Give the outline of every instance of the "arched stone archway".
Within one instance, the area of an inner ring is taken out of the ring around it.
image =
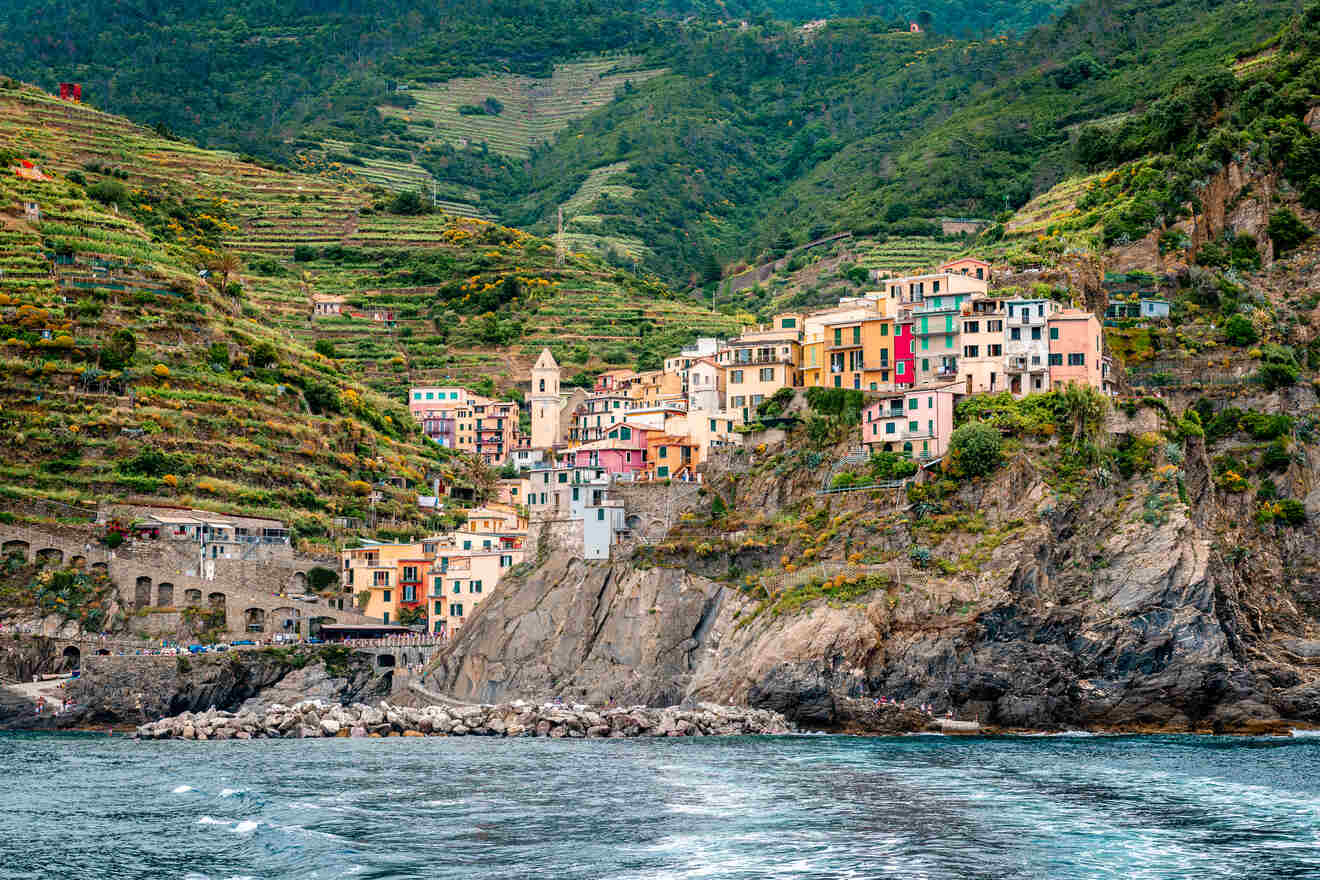
[[[306,594],[308,587],[308,582],[307,575],[301,571],[295,571],[291,579],[290,587],[290,591],[296,594]]]
[[[396,664],[395,657],[389,653],[385,653],[377,655],[376,664],[378,668],[393,668]]]
[[[199,589],[189,588],[184,591],[185,604],[191,606],[200,605],[202,600],[202,593]]]
[[[633,514],[626,517],[625,522],[626,528],[635,532],[640,529],[642,522],[641,517],[635,514]]]
[[[138,609],[146,608],[151,604],[152,594],[152,581],[150,577],[145,576],[141,576],[136,579],[134,603],[134,607]]]
[[[87,562],[86,557],[80,555],[72,556],[69,561],[71,566],[76,569],[82,569],[86,567]]]
[[[301,631],[301,615],[294,607],[279,607],[272,611],[271,628],[276,631],[288,633],[297,633]]]
[[[319,635],[321,626],[326,625],[332,625],[337,622],[334,617],[324,616],[310,618],[308,626],[308,636],[315,637]]]
[[[227,621],[226,598],[225,594],[220,592],[214,592],[208,595],[208,605],[212,617],[218,617],[217,625],[223,627],[227,627]]]
[[[106,574],[108,570],[108,566],[106,562],[94,562],[90,567],[93,572],[101,574]]]
[[[62,565],[64,559],[64,555],[63,551],[57,548],[47,547],[37,551],[35,555],[35,561],[37,565],[45,567],[48,566],[58,566]]]
[[[266,612],[263,608],[253,607],[244,610],[243,615],[245,631],[251,633],[264,632],[266,624]]]
[[[28,560],[30,551],[30,545],[27,541],[17,540],[9,540],[0,545],[0,553],[6,558],[13,556],[20,556],[25,564]]]
[[[75,646],[67,646],[62,653],[63,663],[63,668],[71,671],[80,668],[81,652],[79,648]]]
[[[158,585],[157,592],[157,606],[162,607],[173,607],[174,603],[174,587],[172,583],[165,582]]]

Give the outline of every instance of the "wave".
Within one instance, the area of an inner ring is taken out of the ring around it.
[[[222,798],[245,794],[246,790],[226,788],[220,791],[218,796]]]
[[[180,785],[171,790],[173,794],[181,794],[193,791],[197,789],[185,784],[184,785]]]

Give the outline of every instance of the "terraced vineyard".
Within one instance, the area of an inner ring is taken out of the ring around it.
[[[641,355],[665,352],[694,335],[736,333],[739,321],[675,295],[658,282],[617,271],[590,254],[571,254],[565,266],[556,267],[554,243],[483,221],[446,215],[400,216],[372,211],[372,197],[352,181],[262,169],[229,155],[170,140],[84,105],[69,105],[35,89],[0,88],[0,134],[61,179],[45,185],[70,200],[68,207],[42,194],[43,223],[36,227],[22,221],[21,192],[7,192],[1,209],[5,270],[0,287],[15,299],[45,309],[62,290],[73,301],[94,291],[108,299],[150,296],[169,304],[192,303],[198,307],[181,336],[173,319],[140,318],[157,329],[159,340],[188,351],[222,331],[211,326],[219,320],[267,325],[241,333],[304,359],[329,380],[361,384],[398,400],[409,383],[443,381],[512,389],[525,378],[541,345],[549,345],[574,369],[635,363]],[[231,248],[241,256],[238,298],[198,293],[198,270],[210,259],[198,248]],[[123,181],[131,207],[123,212],[88,199],[86,189],[105,181]],[[195,225],[147,224],[150,199],[169,195],[161,210],[183,210]],[[79,324],[79,344],[96,348],[116,325],[91,318]],[[312,317],[312,294],[344,296],[345,315]],[[328,362],[309,351],[320,339],[333,343],[336,357]],[[595,177],[590,185],[606,192],[614,170]],[[393,312],[393,322],[371,320],[374,308]],[[67,181],[74,170],[88,177],[85,187]],[[51,264],[56,251],[71,255],[67,266]],[[175,382],[176,361],[162,360]],[[210,231],[201,239],[197,223]]]
[[[109,496],[271,516],[290,522],[303,543],[329,539],[334,515],[364,515],[366,486],[387,476],[404,478],[406,489],[385,488],[375,511],[401,527],[421,522],[414,495],[432,473],[461,480],[479,479],[474,466],[422,442],[402,405],[363,388],[345,369],[306,348],[250,305],[197,276],[198,249],[154,236],[134,215],[88,198],[83,188],[54,171],[75,164],[61,148],[62,129],[50,126],[44,141],[34,134],[28,151],[52,180],[40,181],[0,175],[0,338],[1,435],[10,454],[0,466],[0,482],[9,507],[34,499],[86,506]],[[297,282],[274,278],[253,280],[286,315],[297,314]],[[38,94],[5,94],[6,106],[25,104],[50,113]],[[127,168],[145,164],[141,153],[123,149],[112,154]],[[27,202],[40,206],[40,220],[29,220],[19,207]],[[153,164],[157,187],[178,187]]]
[[[450,80],[443,83],[421,83],[408,86],[407,93],[419,103],[406,110],[390,106],[378,107],[382,115],[405,119],[413,133],[461,147],[485,142],[491,150],[513,158],[527,159],[532,145],[549,142],[566,125],[614,99],[615,92],[629,81],[636,85],[666,72],[662,69],[639,69],[640,56],[620,56],[558,64],[549,80],[507,74]],[[460,108],[481,106],[489,98],[501,103],[503,110],[495,115],[467,115],[459,112]]]
[[[859,241],[854,244],[858,264],[870,270],[877,270],[884,275],[894,276],[908,274],[927,269],[932,269],[963,251],[965,246],[957,242],[942,242],[934,238],[920,237],[894,237],[883,242]]]

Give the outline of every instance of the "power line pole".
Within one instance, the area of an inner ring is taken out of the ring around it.
[[[565,256],[563,232],[563,209],[562,205],[558,207],[557,213],[558,221],[557,226],[556,249],[556,267],[563,267],[565,260]]]

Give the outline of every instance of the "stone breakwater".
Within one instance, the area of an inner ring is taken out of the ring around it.
[[[535,704],[518,701],[506,704],[411,707],[395,706],[383,701],[374,707],[359,703],[346,705],[304,700],[291,706],[275,704],[260,712],[212,710],[186,713],[138,726],[137,735],[144,739],[226,740],[231,739],[418,736],[466,736],[586,738],[722,736],[790,733],[795,728],[781,715],[772,711],[703,703],[695,707],[650,708],[641,706],[600,709],[583,705]]]

